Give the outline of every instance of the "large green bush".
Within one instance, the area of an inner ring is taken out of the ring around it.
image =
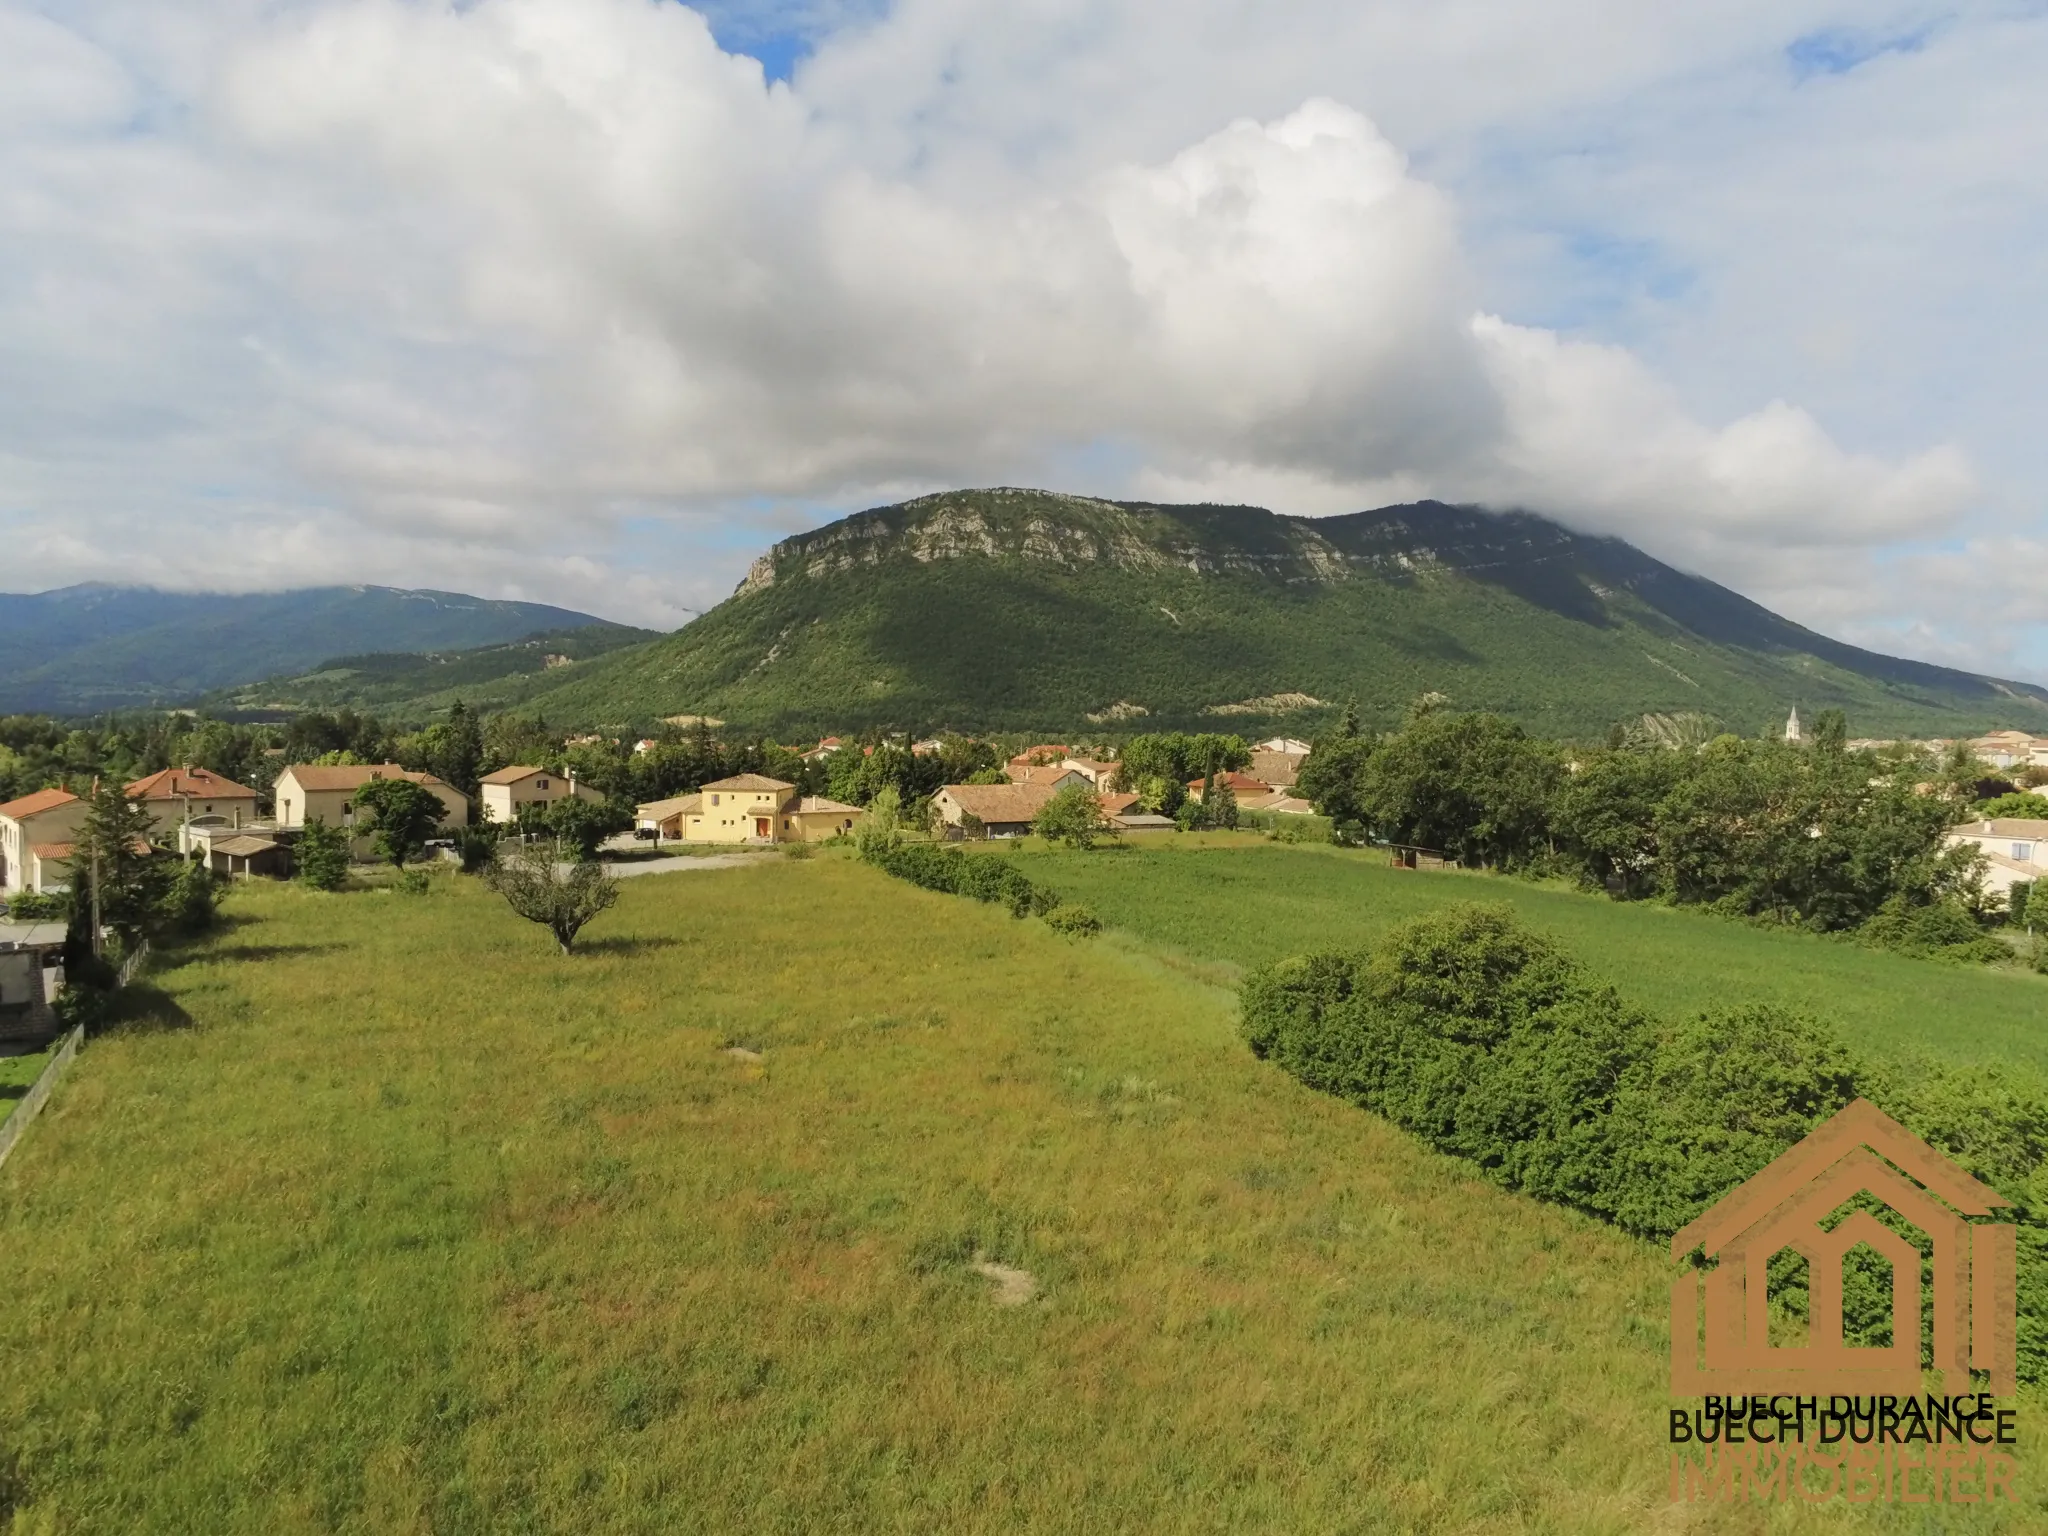
[[[2034,1080],[1913,1060],[1882,1068],[1860,1060],[1819,1020],[1774,1006],[1748,1005],[1666,1025],[1636,1010],[1548,939],[1520,925],[1508,908],[1464,903],[1392,929],[1375,950],[1302,956],[1252,973],[1243,984],[1243,1029],[1254,1051],[1310,1084],[1381,1114],[1441,1150],[1468,1158],[1506,1187],[1585,1210],[1645,1238],[1664,1240],[1857,1096],[1866,1097],[2012,1199],[2020,1228],[2021,1374],[2032,1381],[2048,1374],[2048,1090]],[[1852,1336],[1873,1340],[1888,1326],[1888,1301],[1871,1277],[1852,1276],[1844,1316]]]
[[[928,889],[966,896],[1006,907],[1014,916],[1047,915],[1059,905],[1058,893],[1036,885],[1007,859],[984,855],[970,857],[958,849],[929,843],[904,843],[863,849],[862,858],[893,875]]]

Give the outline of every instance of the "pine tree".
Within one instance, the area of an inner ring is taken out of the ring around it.
[[[127,945],[145,936],[155,922],[174,870],[171,858],[151,848],[149,838],[155,820],[146,805],[130,798],[120,787],[95,785],[88,799],[88,809],[75,844],[72,867],[83,883],[89,917],[120,935]]]
[[[444,780],[466,796],[476,796],[483,752],[482,726],[476,715],[458,698],[450,708],[448,723],[448,756],[440,771]]]

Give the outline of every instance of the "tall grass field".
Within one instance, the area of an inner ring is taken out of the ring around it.
[[[1187,957],[1221,963],[1216,977],[1306,951],[1368,944],[1393,925],[1454,901],[1500,901],[1558,940],[1639,1004],[1673,1017],[1726,1005],[1765,1001],[1800,1008],[1832,1022],[1856,1046],[1877,1055],[1909,1049],[1970,1061],[2027,1063],[2048,1070],[2048,978],[2011,968],[1953,964],[1874,951],[1837,938],[1756,926],[1652,903],[1624,903],[1562,887],[1473,872],[1395,869],[1381,851],[1273,844],[1242,834],[1213,834],[1080,852],[1048,850],[1035,843],[1015,856],[1030,877],[1092,907],[1106,921]]]
[[[1177,954],[1127,934],[1083,941],[831,856],[633,879],[572,958],[469,879],[438,875],[428,896],[238,888],[215,938],[157,959],[134,1026],[88,1045],[0,1180],[0,1530],[27,1533],[1313,1532],[1996,1531],[2048,1526],[2048,1467],[2023,1443],[2022,1511],[1912,1507],[1668,1507],[1665,1257],[1592,1221],[1504,1193],[1389,1127],[1254,1060],[1237,1036],[1234,997]],[[1191,944],[1236,924],[1275,950],[1316,941],[1314,902],[1261,894],[1285,883],[1257,850],[1160,865],[1160,917],[1141,922],[1127,855],[1036,863],[1131,926]],[[1361,906],[1379,886],[1340,860],[1296,855],[1290,868]],[[1615,914],[1676,936],[1641,964],[1722,933],[1697,919]]]

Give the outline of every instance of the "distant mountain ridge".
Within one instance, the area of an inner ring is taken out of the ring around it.
[[[88,584],[34,594],[0,594],[0,712],[42,711],[63,714],[186,703],[202,693],[275,675],[300,673],[326,658],[360,652],[449,650],[501,643],[542,631],[576,629],[605,622],[586,614],[542,604],[476,598],[465,594],[373,586],[326,587],[257,594],[177,593],[151,588]]]
[[[1125,729],[1233,720],[1308,725],[1354,696],[1371,718],[1391,720],[1416,693],[1441,691],[1458,707],[1498,709],[1543,732],[1582,736],[1646,711],[1702,710],[1747,733],[1765,728],[1791,709],[1845,708],[1857,733],[1949,733],[2013,723],[2048,729],[2048,689],[1876,654],[1814,633],[1717,584],[1667,566],[1618,539],[1579,535],[1542,516],[1425,502],[1314,520],[1243,506],[1170,506],[1004,488],[943,493],[859,513],[781,542],[755,563],[730,599],[668,638],[598,659],[566,680],[533,679],[524,704],[563,724],[630,725],[673,714],[707,714],[790,737],[830,728],[1072,729],[1115,720]]]

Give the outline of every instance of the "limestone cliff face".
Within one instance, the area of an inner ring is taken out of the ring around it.
[[[819,579],[901,559],[921,563],[971,558],[1023,561],[1061,567],[1256,575],[1291,583],[1339,582],[1361,572],[1416,575],[1433,570],[1477,570],[1556,558],[1585,542],[1545,520],[1518,514],[1497,515],[1433,503],[1321,520],[1290,517],[1251,507],[1165,507],[1010,488],[937,494],[857,514],[827,527],[785,540],[756,561],[734,595],[761,591],[792,577]]]

